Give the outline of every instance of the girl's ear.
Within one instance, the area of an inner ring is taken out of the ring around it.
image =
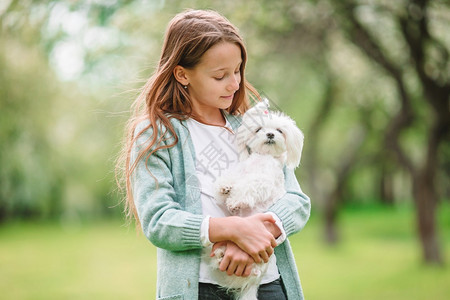
[[[188,85],[189,83],[185,68],[179,65],[178,65],[174,67],[173,74],[175,78],[178,82],[184,86]]]

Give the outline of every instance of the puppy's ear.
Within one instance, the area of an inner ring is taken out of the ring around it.
[[[265,99],[264,100],[259,102],[256,104],[245,113],[243,117],[243,123],[245,123],[249,125],[252,123],[257,123],[264,124],[265,119],[269,117],[270,114],[268,108],[268,101],[269,100]]]
[[[295,121],[287,117],[288,119],[283,128],[286,138],[287,159],[286,162],[287,167],[294,168],[298,167],[300,163],[303,146],[304,136],[301,130],[296,126]]]

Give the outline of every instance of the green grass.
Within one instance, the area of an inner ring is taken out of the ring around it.
[[[322,241],[322,230],[314,217],[303,232],[293,237],[292,241],[306,299],[362,299],[366,300],[375,299],[436,299],[449,299],[450,291],[450,271],[448,267],[439,267],[427,266],[422,263],[420,246],[417,240],[415,231],[414,214],[409,210],[400,210],[375,208],[370,210],[354,210],[342,212],[340,220],[341,243],[334,247],[325,247]],[[447,206],[440,214],[440,234],[443,245],[444,255],[448,260],[450,256],[450,210]]]
[[[125,227],[118,221],[107,221],[76,226],[51,223],[12,223],[0,225],[0,281],[1,299],[154,299],[156,278],[156,250],[141,234],[137,234],[134,228]],[[306,299],[312,300],[329,299],[409,299],[448,299],[450,292],[450,270],[448,266],[443,268],[422,265],[420,248],[415,235],[414,213],[407,209],[398,210],[374,207],[370,209],[347,209],[340,216],[339,228],[342,242],[334,247],[325,246],[322,240],[322,230],[319,218],[313,216],[302,232],[290,238],[295,254]],[[447,261],[450,257],[450,206],[440,207],[440,234]]]

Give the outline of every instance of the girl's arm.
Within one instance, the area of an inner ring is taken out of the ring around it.
[[[140,160],[133,174],[132,181],[132,187],[134,200],[139,218],[143,231],[146,236],[155,246],[169,250],[175,251],[201,248],[200,235],[200,227],[204,216],[198,215],[185,211],[177,200],[180,195],[177,195],[173,187],[176,174],[172,174],[172,159],[183,159],[171,157],[172,153],[169,154],[169,149],[160,149],[156,153],[152,154],[148,160],[144,158]],[[140,136],[134,148],[133,159],[136,159],[137,154],[142,148],[146,146],[152,134],[151,129]]]

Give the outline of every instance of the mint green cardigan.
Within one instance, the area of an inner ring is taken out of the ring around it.
[[[171,120],[179,140],[177,144],[171,148],[159,150],[147,160],[143,159],[138,163],[132,178],[132,187],[135,204],[144,234],[157,249],[157,299],[198,299],[198,284],[200,260],[202,245],[200,239],[200,229],[203,219],[200,195],[200,186],[196,176],[194,147],[185,122],[175,119]],[[310,215],[310,199],[302,191],[292,170],[285,170],[286,187],[287,193],[269,209],[279,217],[288,236],[300,231],[305,225]],[[289,299],[303,299],[303,294],[294,258],[288,239],[283,243],[274,249],[277,260],[277,265]],[[152,130],[147,130],[136,142],[132,155],[132,162],[136,159],[138,151],[147,144],[152,134]],[[235,130],[240,124],[241,117],[226,114],[226,118]],[[142,122],[135,132],[140,132],[148,123]],[[164,142],[168,144],[174,140],[170,139]]]

